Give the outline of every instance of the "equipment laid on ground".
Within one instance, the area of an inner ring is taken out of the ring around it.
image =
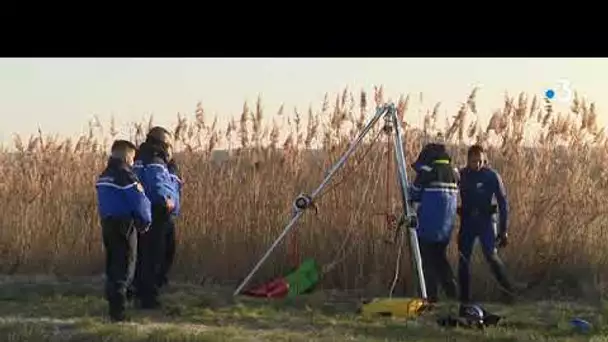
[[[462,304],[460,307],[458,316],[454,317],[450,315],[438,318],[437,322],[440,326],[447,327],[455,327],[472,328],[483,329],[490,326],[496,326],[502,318],[501,316],[491,313],[479,305],[473,304]]]
[[[419,316],[424,311],[430,308],[424,299],[412,298],[377,298],[368,302],[364,302],[360,309],[360,313],[365,317],[379,316],[388,317],[413,318]]]
[[[391,299],[376,300],[364,305],[361,311],[370,314],[374,313],[385,314],[388,307],[394,314],[419,312],[426,302],[427,296],[418,241],[416,215],[410,203],[408,195],[408,188],[407,167],[402,137],[403,131],[396,107],[392,102],[378,107],[375,114],[367,123],[359,134],[350,144],[349,148],[329,170],[326,177],[316,189],[310,195],[302,194],[295,199],[293,205],[293,216],[282,232],[267,250],[250,272],[236,289],[233,295],[238,295],[279,244],[294,227],[296,223],[308,208],[314,207],[314,201],[328,184],[337,171],[344,165],[374,126],[383,117],[385,121],[384,133],[393,133],[393,143],[398,173],[398,179],[400,187],[403,212],[400,218],[396,223],[397,228],[396,234],[401,237],[401,243],[405,240],[406,230],[409,234],[409,245],[419,284],[420,299],[407,300],[401,299],[395,301],[393,305],[387,305]],[[279,279],[265,285],[267,286],[271,284],[284,286],[290,282]],[[267,293],[262,287],[257,289],[243,294],[258,294]],[[287,287],[276,291],[283,296],[291,290]],[[397,254],[398,264],[401,254],[401,247]],[[300,282],[294,280],[294,284]],[[391,294],[395,284],[391,288]],[[299,290],[292,293],[300,293]]]
[[[243,294],[260,298],[281,298],[286,297],[291,298],[301,294],[303,294],[311,292],[319,281],[320,274],[318,265],[314,259],[307,259],[302,262],[298,268],[284,277],[280,277],[274,280],[247,291],[244,291]]]
[[[583,319],[579,318],[573,318],[570,322],[570,324],[573,328],[576,331],[582,333],[588,333],[592,330],[592,325],[587,321]]]

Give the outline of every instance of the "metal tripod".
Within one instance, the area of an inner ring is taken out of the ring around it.
[[[342,156],[329,170],[326,177],[311,195],[301,194],[294,200],[293,206],[294,212],[293,216],[282,232],[273,243],[234,292],[234,296],[238,295],[278,245],[295,225],[306,209],[312,206],[315,199],[327,185],[335,174],[345,163],[361,143],[364,138],[378,121],[383,118],[395,128],[393,138],[395,155],[398,169],[398,178],[402,196],[403,210],[398,229],[402,235],[406,227],[409,234],[411,254],[414,258],[413,262],[418,275],[420,295],[423,299],[427,299],[426,285],[424,280],[421,257],[418,242],[416,214],[410,204],[408,193],[408,180],[406,170],[406,160],[402,141],[403,129],[397,114],[397,109],[393,103],[389,103],[377,108],[375,115],[369,120],[360,133],[351,143],[348,149]]]

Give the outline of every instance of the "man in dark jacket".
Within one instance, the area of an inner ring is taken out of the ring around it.
[[[479,238],[483,253],[507,301],[513,301],[513,286],[508,277],[503,263],[498,254],[497,247],[503,247],[507,245],[507,226],[508,204],[505,188],[499,173],[487,166],[485,152],[482,146],[474,145],[469,148],[467,159],[467,167],[460,170],[460,193],[461,197],[460,228],[458,236],[459,257],[459,277],[461,302],[469,303],[471,299],[470,280],[470,260],[475,242]],[[495,197],[498,206],[492,205]],[[498,223],[498,232],[494,227]],[[498,213],[498,220],[495,218]]]
[[[171,223],[172,217],[179,205],[179,185],[169,171],[168,166],[172,156],[171,150],[172,146],[171,134],[162,127],[154,127],[149,132],[144,143],[140,146],[134,167],[135,172],[141,180],[146,193],[152,204],[152,224],[149,232],[144,236],[140,237],[138,269],[136,273],[135,294],[139,300],[140,307],[147,309],[157,308],[160,304],[158,298],[160,286],[159,286],[163,261],[166,257],[166,239]]]
[[[103,243],[106,255],[105,286],[106,298],[109,304],[110,317],[114,321],[125,321],[125,308],[126,292],[133,279],[136,265],[137,249],[137,231],[145,233],[152,221],[150,202],[146,196],[143,188],[137,177],[131,169],[136,148],[130,141],[118,140],[112,144],[112,153],[106,168],[98,178],[96,184],[98,211],[101,219]]]
[[[454,221],[457,211],[457,202],[458,190],[457,183],[458,175],[456,171],[451,165],[451,160],[443,144],[428,144],[422,150],[416,162],[412,165],[416,172],[416,177],[410,188],[411,201],[418,204],[417,214],[418,218],[418,235],[428,300],[435,303],[438,299],[438,283],[441,284],[447,296],[451,299],[457,299],[457,286],[452,269],[447,258],[447,251],[454,225]]]

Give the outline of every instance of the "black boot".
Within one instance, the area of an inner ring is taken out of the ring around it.
[[[501,296],[501,301],[502,303],[507,305],[511,305],[515,304],[516,300],[516,297],[512,289],[504,289],[500,288]]]
[[[140,298],[138,301],[137,306],[139,309],[148,310],[152,310],[161,308],[161,303],[155,298]]]
[[[127,317],[126,317],[124,305],[122,305],[119,303],[110,303],[109,315],[112,322],[120,322],[127,321]]]
[[[134,287],[129,287],[126,292],[126,300],[130,302],[132,302],[136,297],[136,292]]]
[[[128,320],[125,313],[123,312],[111,312],[110,314],[110,318],[111,322],[115,323],[128,321]]]

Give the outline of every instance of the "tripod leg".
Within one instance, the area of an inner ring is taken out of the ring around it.
[[[424,276],[416,226],[415,214],[410,205],[408,193],[408,184],[406,160],[403,146],[402,133],[402,128],[394,106],[392,106],[387,115],[391,115],[393,125],[395,128],[394,142],[396,159],[397,165],[403,205],[407,228],[409,233],[411,254],[414,258],[413,262],[417,272],[419,283],[420,294],[423,299],[427,298],[426,284]]]
[[[237,288],[233,294],[233,296],[237,296],[279,244],[282,241],[302,215],[306,206],[307,205],[298,205],[298,200],[305,200],[309,204],[317,197],[330,181],[338,170],[345,164],[347,160],[361,143],[364,138],[380,118],[384,115],[387,110],[386,105],[378,108],[375,115],[371,118],[358,136],[351,143],[347,151],[342,156],[329,170],[326,177],[317,188],[313,192],[310,197],[299,196],[295,201],[294,206],[296,210],[294,215],[283,231],[268,249],[254,267]]]
[[[426,282],[424,277],[423,270],[421,254],[419,245],[417,232],[416,228],[409,228],[410,246],[412,254],[414,258],[413,262],[415,267],[417,271],[417,275],[419,282],[420,295],[423,299],[427,299],[427,295]]]

